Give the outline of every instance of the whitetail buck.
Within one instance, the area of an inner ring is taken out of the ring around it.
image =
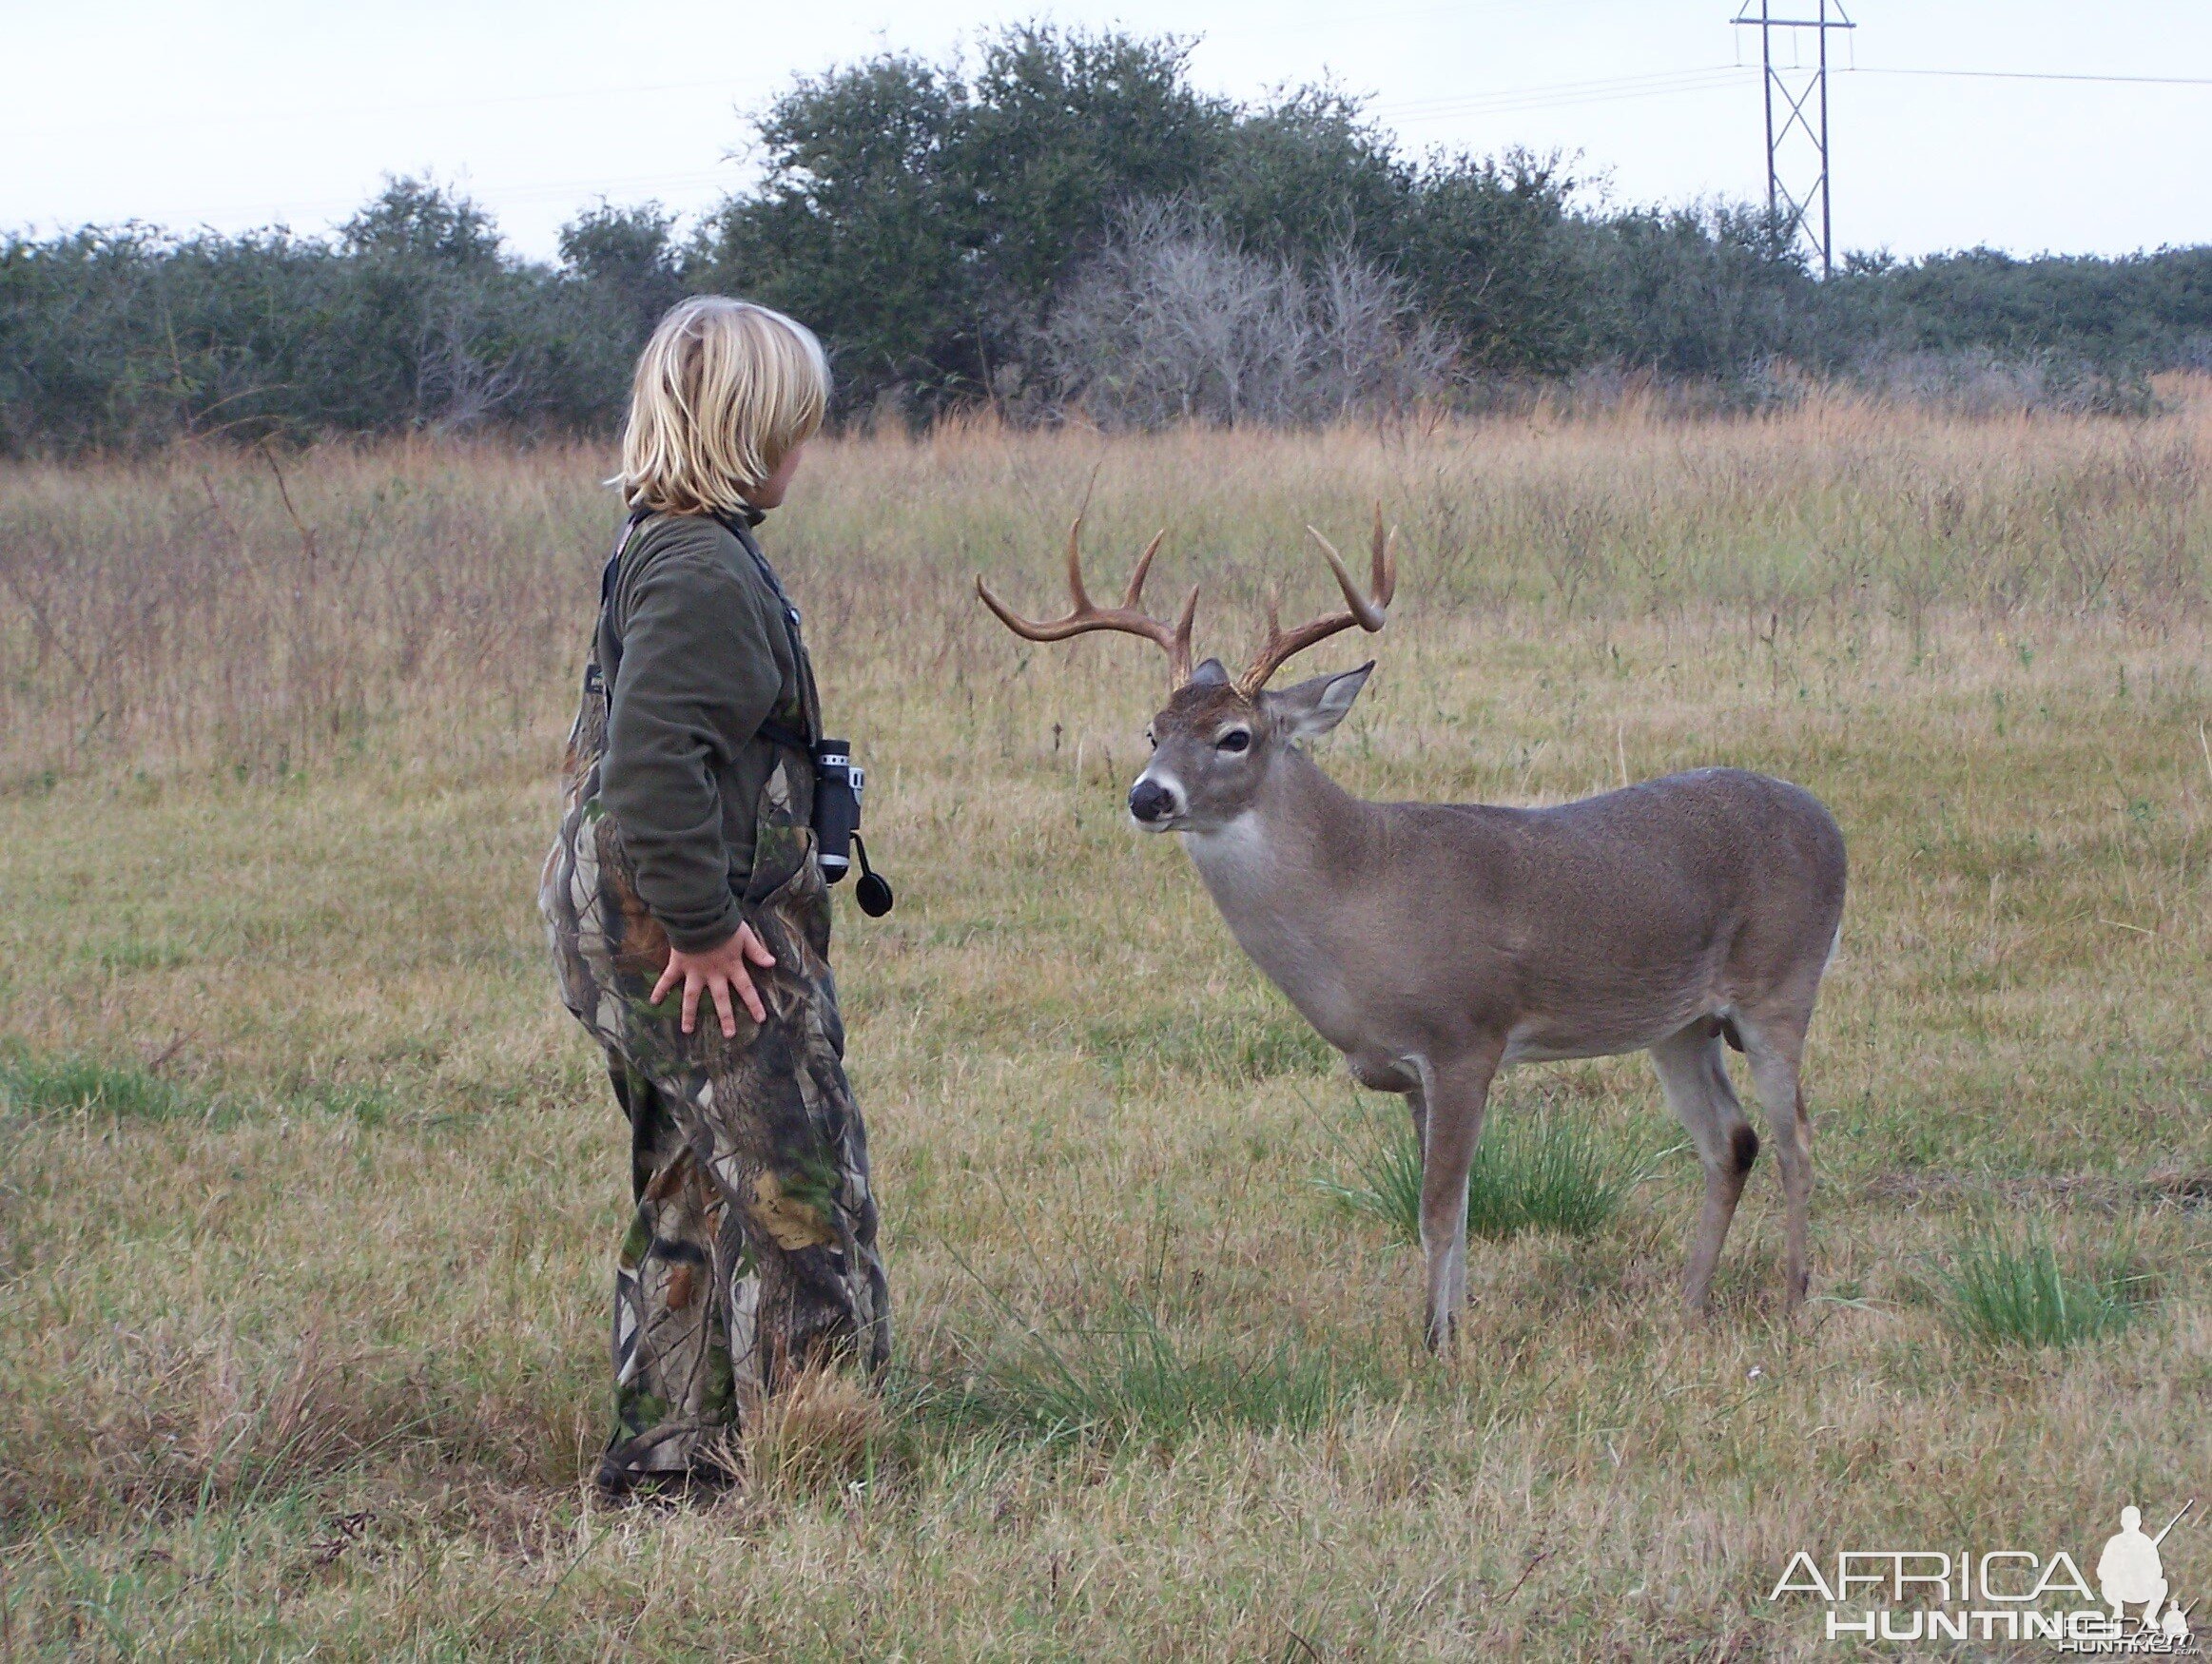
[[[1509,1063],[1651,1052],[1669,1105],[1690,1132],[1704,1169],[1705,1195],[1685,1280],[1689,1306],[1705,1309],[1717,1257],[1758,1147],[1723,1066],[1723,1040],[1744,1052],[1775,1141],[1787,1208],[1787,1300],[1805,1296],[1812,1149],[1798,1072],[1819,983],[1837,939],[1845,895],[1846,847],[1833,815],[1806,789],[1752,772],[1707,767],[1548,808],[1362,802],[1336,786],[1300,748],[1342,721],[1373,664],[1273,691],[1264,685],[1290,656],[1352,625],[1379,631],[1395,589],[1396,562],[1377,508],[1369,593],[1362,593],[1334,549],[1315,531],[1348,608],[1286,632],[1270,603],[1266,639],[1246,672],[1232,679],[1216,659],[1190,666],[1195,588],[1173,626],[1141,611],[1141,591],[1160,537],[1143,551],[1120,608],[1094,606],[1081,582],[1077,519],[1066,549],[1072,611],[1049,624],[1020,619],[978,580],[979,596],[1019,636],[1046,643],[1098,629],[1138,634],[1166,649],[1173,694],[1150,726],[1154,756],[1129,792],[1130,814],[1145,831],[1177,832],[1239,944],[1369,1088],[1407,1097],[1423,1152],[1421,1213],[1429,1345],[1446,1346],[1465,1299],[1467,1182],[1494,1075]]]

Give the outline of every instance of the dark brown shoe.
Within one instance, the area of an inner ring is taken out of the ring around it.
[[[595,1474],[594,1489],[602,1503],[624,1506],[650,1502],[671,1506],[693,1501],[710,1501],[732,1485],[735,1477],[718,1467],[663,1471],[637,1471],[621,1466],[611,1458],[603,1458]]]

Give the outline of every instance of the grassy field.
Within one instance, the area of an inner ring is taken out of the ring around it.
[[[766,538],[805,609],[833,718],[871,764],[870,847],[901,887],[889,919],[839,914],[852,1071],[870,1121],[900,1339],[880,1402],[823,1384],[755,1433],[746,1492],[708,1507],[606,1512],[582,1483],[603,1437],[610,1263],[628,1203],[623,1130],[592,1052],[556,1003],[532,899],[610,505],[603,452],[419,446],[275,456],[184,451],[152,462],[0,473],[0,1657],[1436,1658],[1826,1655],[1815,1607],[1765,1597],[1796,1548],[2065,1546],[2087,1564],[2125,1501],[2158,1519],[2212,1489],[2208,885],[2212,855],[2212,402],[2185,388],[2151,421],[1984,420],[1820,402],[1768,419],[1667,425],[1639,415],[1300,436],[947,434],[825,443]],[[1807,1068],[1817,1160],[1813,1304],[1781,1310],[1779,1185],[1761,1163],[1705,1325],[1675,1309],[1698,1183],[1642,1058],[1521,1070],[1500,1092],[1497,1229],[1471,1248],[1469,1345],[1449,1365],[1419,1350],[1417,1262],[1390,1217],[1398,1105],[1360,1093],[1236,950],[1173,841],[1138,840],[1119,810],[1160,686],[1156,653],[1124,641],[1038,650],[1010,639],[971,600],[979,568],[1020,606],[1057,606],[1057,548],[1094,472],[1089,544],[1102,590],[1164,521],[1159,591],[1202,577],[1201,645],[1243,648],[1270,577],[1317,605],[1328,584],[1300,527],[1354,537],[1376,496],[1404,527],[1404,582],[1373,684],[1322,762],[1366,794],[1542,803],[1709,762],[1775,770],[1820,792],[1852,842],[1853,899]],[[2185,1522],[2163,1547],[2179,1599],[2212,1594],[2212,1532]],[[1599,1171],[1611,1205],[1557,1210],[1531,1188]]]

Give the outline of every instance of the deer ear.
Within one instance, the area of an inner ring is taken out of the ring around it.
[[[1210,657],[1198,665],[1191,674],[1188,686],[1210,687],[1226,685],[1231,678],[1219,658]]]
[[[1373,660],[1353,670],[1316,677],[1264,696],[1269,707],[1292,740],[1322,735],[1336,727],[1348,712],[1375,666]]]

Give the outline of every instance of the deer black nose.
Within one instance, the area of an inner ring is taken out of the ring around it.
[[[1132,787],[1129,797],[1130,813],[1138,822],[1151,823],[1170,819],[1176,810],[1175,794],[1156,781],[1141,777]]]

